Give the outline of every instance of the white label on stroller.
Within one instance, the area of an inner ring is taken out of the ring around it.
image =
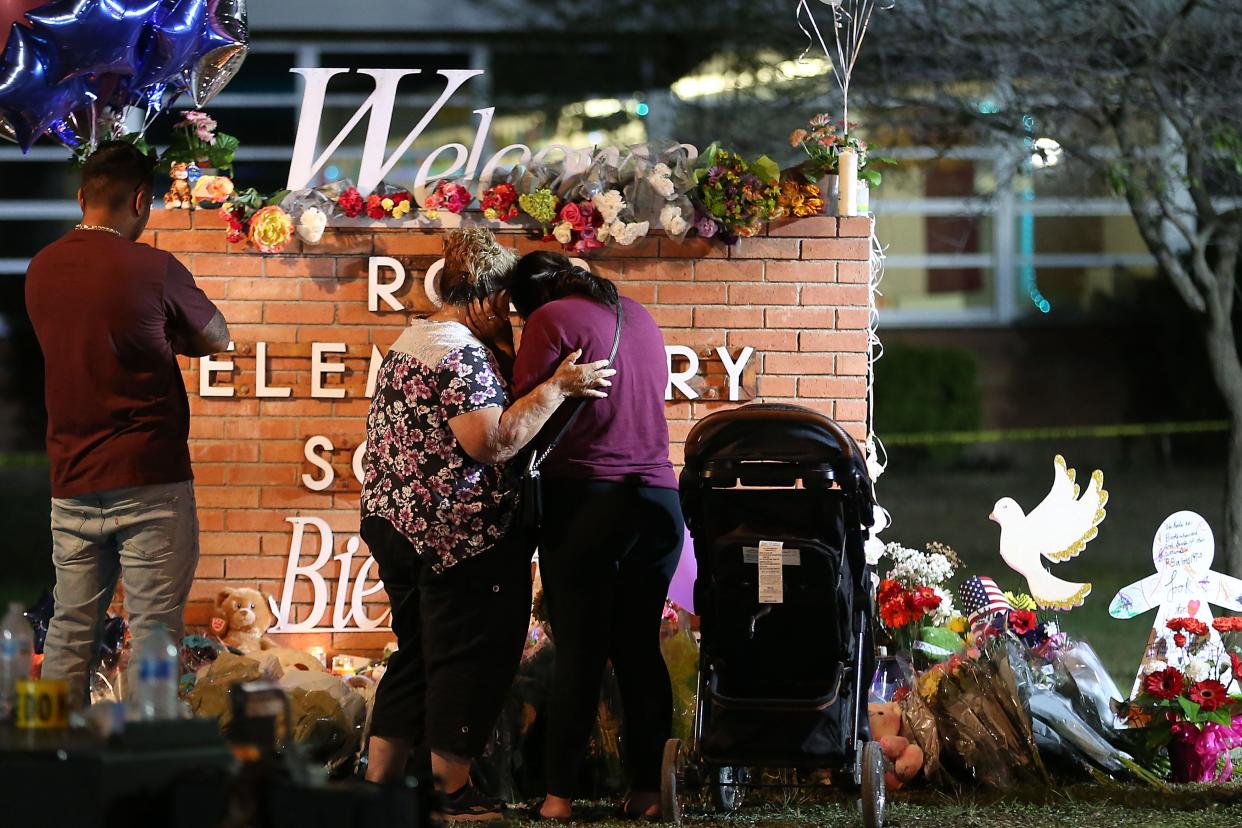
[[[784,560],[783,543],[778,541],[760,541],[758,549],[758,601],[762,604],[783,604],[783,566]]]
[[[783,551],[783,566],[800,566],[801,562],[800,550],[795,548],[785,548]],[[743,562],[747,564],[758,564],[759,560],[759,551],[758,547],[743,547]]]

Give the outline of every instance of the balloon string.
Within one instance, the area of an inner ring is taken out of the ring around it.
[[[796,10],[796,22],[807,39],[807,44],[797,60],[801,62],[805,60],[807,55],[814,47],[817,40],[826,57],[832,62],[833,56],[820,31],[814,16],[807,4],[807,0],[800,0]],[[808,30],[802,19],[804,11],[812,29]]]

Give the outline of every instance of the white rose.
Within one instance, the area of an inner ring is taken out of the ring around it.
[[[555,226],[553,233],[554,238],[563,245],[569,244],[572,238],[572,225],[568,222],[563,222]]]
[[[682,235],[688,231],[688,222],[683,218],[681,210],[675,204],[668,204],[662,210],[660,216],[660,224],[670,236],[678,236]]]
[[[605,224],[611,224],[617,221],[619,213],[625,208],[626,204],[620,192],[616,190],[610,190],[604,193],[598,194],[592,197],[592,203],[600,213]]]
[[[327,225],[327,216],[322,210],[316,207],[309,207],[302,212],[296,229],[299,237],[305,242],[313,245],[319,243]]]
[[[670,178],[653,174],[648,179],[648,183],[662,198],[669,199],[673,197],[675,193],[675,187]]]

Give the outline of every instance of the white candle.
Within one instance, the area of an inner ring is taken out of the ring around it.
[[[852,148],[844,148],[838,154],[839,189],[838,196],[838,216],[853,216],[857,214],[858,155]]]

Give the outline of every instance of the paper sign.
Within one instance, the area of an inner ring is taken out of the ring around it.
[[[800,550],[795,548],[784,548],[782,558],[784,566],[801,566],[801,561]],[[759,560],[759,547],[743,547],[743,562],[749,564],[758,564]]]
[[[759,604],[778,604],[783,603],[783,566],[784,562],[783,543],[774,541],[760,541],[758,551],[758,580]]]
[[[1210,605],[1242,612],[1242,581],[1212,570],[1215,546],[1211,527],[1202,516],[1190,511],[1182,511],[1170,515],[1160,526],[1153,539],[1152,552],[1156,573],[1118,590],[1108,609],[1114,618],[1129,619],[1157,607],[1157,612],[1134,687],[1136,693],[1144,675],[1152,669],[1164,664],[1181,668],[1185,660],[1185,651],[1175,645],[1172,631],[1165,624],[1172,618],[1193,617],[1207,624],[1212,645],[1219,646],[1219,634],[1211,625],[1213,618]]]

